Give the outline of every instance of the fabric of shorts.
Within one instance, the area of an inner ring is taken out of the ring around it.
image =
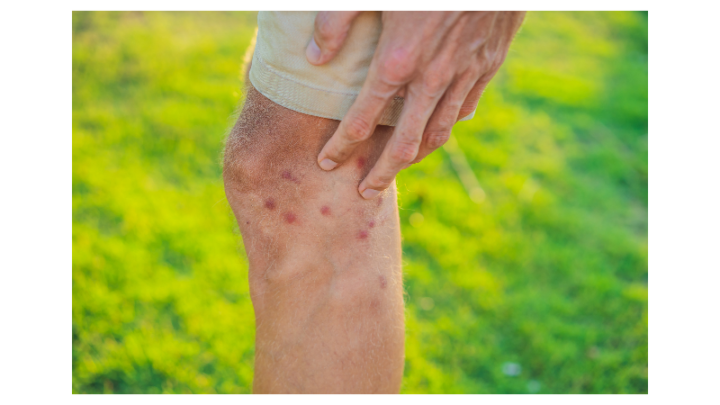
[[[260,93],[277,104],[301,113],[336,120],[342,119],[357,97],[365,81],[382,28],[380,12],[362,12],[354,21],[340,51],[331,61],[319,66],[312,65],[306,60],[305,50],[313,37],[314,23],[317,12],[272,12],[258,12],[258,29],[249,77],[252,84]],[[380,125],[395,126],[403,109],[404,98],[395,97],[385,109],[379,121]],[[469,120],[474,116],[474,112],[460,120]]]

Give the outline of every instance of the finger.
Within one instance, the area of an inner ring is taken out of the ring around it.
[[[454,82],[439,102],[435,110],[431,116],[424,131],[421,144],[417,155],[411,163],[417,163],[421,161],[428,155],[447,142],[451,134],[452,128],[462,114],[465,99],[473,87],[474,83],[470,76],[458,80]]]
[[[492,77],[487,78],[484,76],[479,79],[468,93],[465,98],[459,110],[457,115],[456,120],[459,120],[469,115],[475,111],[478,105],[479,100]]]
[[[316,17],[313,37],[306,49],[306,57],[309,62],[314,65],[321,65],[331,60],[340,51],[349,31],[353,21],[362,11],[327,11],[325,12],[319,12]]]
[[[404,168],[416,158],[422,139],[422,135],[429,119],[447,87],[449,81],[444,80],[436,86],[442,91],[427,91],[428,87],[424,84],[420,85],[420,90],[408,87],[408,98],[396,129],[375,165],[361,183],[358,190],[362,197],[366,199],[372,199],[392,184],[398,172]]]
[[[408,80],[414,66],[402,50],[383,53],[379,56],[376,50],[376,56],[371,63],[366,80],[358,96],[333,135],[327,142],[318,156],[318,163],[323,170],[331,170],[346,160],[350,156],[357,145],[371,136],[384,110],[395,96]]]
[[[456,77],[453,83],[443,95],[424,129],[422,140],[417,156],[410,164],[419,162],[430,153],[445,143],[449,139],[453,125],[456,123],[458,113],[465,98],[475,82],[480,75],[481,71],[478,66],[472,66],[472,49],[469,49],[462,34],[467,32],[473,25],[468,23],[471,15],[462,15],[448,35],[445,50],[445,56],[448,61],[452,61],[450,65],[460,69],[463,74]]]
[[[461,107],[457,118],[458,120],[467,116],[477,109],[479,100],[487,87],[489,83],[499,70],[499,65],[494,67],[481,76],[467,95]]]

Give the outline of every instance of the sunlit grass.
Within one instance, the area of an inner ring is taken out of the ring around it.
[[[455,126],[456,148],[437,152],[399,176],[407,313],[407,357],[403,393],[584,393],[647,392],[647,13],[529,13],[505,64],[484,95],[474,119]],[[251,388],[254,326],[247,286],[247,266],[240,238],[222,189],[220,160],[223,137],[242,94],[240,66],[254,29],[254,13],[73,13],[73,392],[136,392],[248,393]],[[470,198],[467,174],[473,175],[485,198]]]

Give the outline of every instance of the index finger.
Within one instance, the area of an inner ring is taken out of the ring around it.
[[[370,66],[368,76],[357,98],[342,120],[336,131],[324,146],[317,159],[321,168],[325,170],[331,170],[344,161],[350,156],[357,145],[371,136],[385,109],[400,89],[405,83],[405,76],[399,75],[397,69],[393,70],[392,66],[396,65],[397,52],[392,52],[389,58],[374,58]]]
[[[371,199],[390,186],[398,172],[409,165],[416,157],[421,143],[424,129],[443,93],[439,91],[430,91],[414,90],[410,87],[409,96],[396,128],[377,162],[360,184],[358,190],[364,199]],[[444,83],[437,88],[445,88]],[[422,83],[419,87],[425,87]],[[409,86],[414,86],[412,82]]]

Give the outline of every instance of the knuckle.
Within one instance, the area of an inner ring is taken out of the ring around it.
[[[370,188],[378,190],[382,190],[386,188],[391,184],[394,179],[394,175],[388,174],[377,174],[367,178],[366,182],[369,187]]]
[[[491,66],[491,70],[490,71],[494,73],[498,70],[500,69],[506,58],[506,54],[501,54],[494,62]]]
[[[486,61],[490,63],[495,59],[497,53],[496,50],[490,47],[485,47],[483,51],[483,56]]]
[[[481,77],[487,73],[492,67],[492,62],[487,57],[487,55],[484,55],[482,59],[477,62],[473,67],[479,76]]]
[[[380,63],[380,77],[392,84],[398,84],[406,82],[412,75],[415,67],[414,61],[405,49],[400,48],[392,51],[383,58]]]
[[[378,73],[379,78],[385,85],[390,86],[397,86],[401,85],[405,83],[409,80],[410,75],[407,75],[403,72],[397,71],[390,69],[386,68],[382,68]]]
[[[331,38],[326,40],[323,44],[324,45],[323,47],[325,51],[331,54],[333,54],[340,49],[340,42],[335,38]]]
[[[456,116],[452,113],[457,110],[461,107],[458,105],[452,105],[438,117],[437,126],[438,130],[431,132],[435,133],[447,131],[449,134],[449,129],[453,127],[456,122]]]
[[[437,96],[445,90],[450,82],[450,78],[448,74],[438,71],[432,71],[425,74],[423,78],[423,87],[426,93],[431,96]]]
[[[450,131],[438,131],[436,132],[431,132],[426,134],[426,140],[427,146],[433,149],[436,149],[445,144],[449,139],[450,135]]]
[[[368,138],[371,134],[372,130],[370,122],[361,116],[355,116],[350,119],[347,124],[345,132],[346,138],[348,141],[355,142],[359,142],[364,140]]]
[[[399,142],[394,145],[390,153],[390,158],[397,162],[404,163],[408,163],[412,162],[417,155],[419,147],[418,142]]]
[[[474,82],[478,80],[483,73],[482,69],[481,64],[477,63],[472,63],[463,73],[460,78],[460,80],[470,82]]]

